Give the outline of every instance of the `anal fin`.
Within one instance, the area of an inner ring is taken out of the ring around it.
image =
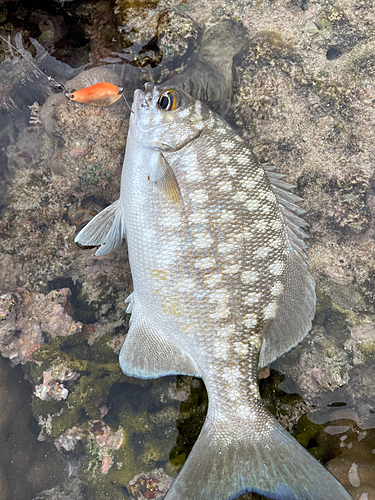
[[[118,247],[120,246],[125,235],[125,229],[120,202],[120,200],[116,200],[114,203],[107,207],[94,217],[78,234],[75,239],[75,242],[85,246],[100,246],[94,255],[98,256],[102,256],[110,253]]]
[[[129,330],[120,353],[119,359],[121,368],[124,373],[129,376],[147,379],[179,374],[201,377],[200,371],[192,358],[188,355],[183,353],[179,347],[171,340],[161,333],[149,322],[144,313],[133,304],[133,311]]]

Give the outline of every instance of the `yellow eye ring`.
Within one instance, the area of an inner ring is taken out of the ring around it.
[[[179,93],[172,89],[170,89],[166,91],[159,97],[158,104],[159,109],[160,109],[164,111],[173,111],[179,108],[182,103],[180,98],[178,94]]]

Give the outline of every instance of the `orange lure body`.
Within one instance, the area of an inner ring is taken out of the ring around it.
[[[108,106],[120,99],[123,94],[123,88],[107,82],[102,82],[67,94],[68,98],[73,101],[85,104],[90,104],[96,106]]]

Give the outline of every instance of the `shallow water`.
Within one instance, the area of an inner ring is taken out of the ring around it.
[[[317,313],[312,332],[302,343],[275,363],[276,371],[262,371],[260,385],[265,402],[287,429],[338,477],[356,500],[375,499],[375,370],[374,247],[373,201],[374,155],[373,119],[375,98],[372,62],[374,15],[365,2],[218,2],[211,0],[203,7],[194,1],[126,2],[56,2],[48,7],[29,2],[7,2],[0,7],[0,34],[16,44],[22,41],[27,52],[23,59],[3,43],[0,47],[0,291],[3,295],[0,337],[2,387],[0,428],[3,458],[0,462],[0,499],[8,500],[63,498],[102,499],[143,498],[127,484],[140,473],[149,475],[138,479],[138,490],[148,480],[168,489],[169,478],[176,475],[197,438],[207,410],[207,398],[202,382],[189,376],[151,381],[128,379],[118,370],[118,352],[129,324],[123,302],[132,288],[125,246],[108,257],[94,258],[94,250],[75,247],[75,233],[95,214],[117,198],[129,113],[123,100],[107,108],[93,108],[67,102],[27,60],[28,55],[49,76],[64,84],[82,71],[82,66],[108,64],[123,84],[130,100],[133,90],[149,80],[180,85],[224,116],[251,144],[260,161],[273,164],[297,186],[295,193],[304,198],[305,218],[310,224],[309,263],[318,287]],[[29,37],[36,39],[46,50],[38,52]]]

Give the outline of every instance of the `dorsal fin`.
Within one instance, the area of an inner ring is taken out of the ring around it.
[[[278,307],[276,316],[269,330],[265,333],[259,358],[259,366],[266,366],[296,345],[305,337],[311,328],[312,322],[314,316],[316,299],[315,292],[315,283],[307,268],[307,256],[305,252],[307,245],[304,241],[308,236],[302,228],[309,225],[300,216],[304,211],[295,204],[303,199],[287,191],[295,186],[280,180],[282,175],[274,173],[269,165],[265,170],[278,201],[284,219],[291,248],[287,261],[285,273],[288,277],[283,294],[278,299]]]
[[[305,251],[307,244],[303,241],[310,236],[301,228],[308,226],[310,225],[299,216],[306,212],[306,211],[298,206],[297,203],[303,200],[303,199],[289,192],[289,190],[295,188],[296,186],[281,180],[286,175],[275,173],[274,171],[275,167],[264,163],[263,167],[278,201],[287,229],[288,236],[292,247],[302,262],[305,262],[307,258]]]

